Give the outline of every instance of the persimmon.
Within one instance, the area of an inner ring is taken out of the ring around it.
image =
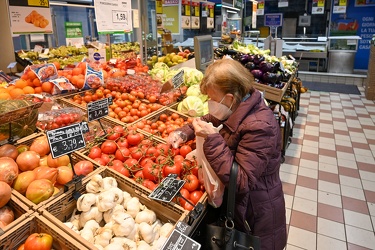
[[[50,93],[52,93],[52,90],[54,86],[54,84],[50,82],[43,82],[41,87],[42,87],[43,92]]]
[[[24,94],[23,90],[19,88],[15,88],[11,90],[10,91],[9,93],[12,98],[15,98],[19,96]]]
[[[41,86],[41,83],[39,79],[37,78],[36,77],[33,81],[33,83],[34,87],[38,87]]]
[[[35,94],[35,92],[34,88],[30,86],[27,86],[23,88],[24,95],[25,94]]]
[[[28,85],[27,81],[26,81],[22,79],[18,79],[17,81],[16,79],[15,86],[17,88],[18,88],[22,89],[27,86],[28,86]]]

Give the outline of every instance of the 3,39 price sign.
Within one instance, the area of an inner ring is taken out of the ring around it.
[[[51,150],[52,158],[56,158],[67,154],[85,147],[86,146],[84,138],[82,132],[80,123],[76,123],[71,125],[60,128],[54,130],[50,130],[46,132],[47,137]]]

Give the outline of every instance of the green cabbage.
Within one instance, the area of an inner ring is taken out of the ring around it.
[[[183,67],[178,70],[184,70],[184,86],[185,84],[188,88],[189,87],[196,84],[200,84],[203,78],[203,73],[195,68]]]
[[[181,113],[194,117],[199,117],[203,115],[204,113],[204,106],[202,101],[199,97],[195,96],[187,96],[186,98],[181,101],[178,105],[177,110]]]
[[[195,84],[195,85],[190,86],[187,90],[186,95],[189,96],[195,96],[199,97],[202,101],[203,102],[205,102],[208,98],[208,96],[207,95],[203,95],[200,90],[200,85]]]

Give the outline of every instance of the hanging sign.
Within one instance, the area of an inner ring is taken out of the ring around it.
[[[257,21],[257,9],[258,5],[257,4],[253,4],[252,13],[252,28],[255,29],[256,29]]]
[[[96,20],[97,29],[99,34],[106,34],[117,33],[132,32],[132,19],[131,0],[108,0],[106,1],[94,1],[94,4]]]
[[[281,7],[288,7],[288,0],[279,0],[278,5],[279,9]]]
[[[163,27],[163,5],[162,0],[156,0],[156,15],[157,29],[162,29]]]
[[[274,27],[278,27],[282,26],[283,18],[283,14],[281,13],[275,13],[271,14],[265,14],[264,21],[265,26]]]
[[[346,13],[347,3],[347,1],[345,0],[335,0],[333,3],[333,9],[332,13]]]
[[[190,29],[191,27],[191,13],[190,0],[182,0],[181,5],[181,28],[184,29]]]
[[[82,46],[84,45],[83,32],[82,26],[82,22],[65,22],[65,26],[66,44],[69,46],[78,46],[76,47]]]
[[[198,1],[192,1],[191,4],[191,28],[194,29],[199,29],[200,27],[200,2]]]
[[[163,5],[163,12],[162,16],[163,22],[163,27],[168,30],[172,32],[171,33],[175,34],[179,34],[180,32],[179,8],[179,1],[177,0],[168,0],[170,1],[165,1]]]
[[[49,0],[9,0],[9,13],[11,25],[11,32],[14,34],[27,34],[38,33],[49,34],[53,33],[52,26],[51,13],[50,11]]]
[[[312,9],[311,13],[314,14],[324,14],[324,10],[325,0],[313,0],[312,5]]]
[[[257,6],[256,16],[257,15],[264,15],[264,6],[265,2],[264,4],[265,1],[263,0],[259,0]],[[253,5],[257,5],[254,3],[253,1]]]
[[[214,10],[215,4],[210,2],[206,2],[202,3],[202,17],[204,12],[205,12],[207,19],[207,29],[213,29],[214,27]]]

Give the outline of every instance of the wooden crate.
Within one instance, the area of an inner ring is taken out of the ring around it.
[[[36,213],[34,213],[13,226],[12,228],[0,236],[0,249],[9,250],[16,250],[19,246],[25,242],[28,236],[34,233],[47,233],[53,237],[53,249],[58,250],[81,250],[88,249],[69,235],[46,219]]]
[[[148,116],[135,123],[136,127],[138,125],[136,124],[142,121],[150,121],[153,123],[159,120],[160,116],[163,114],[165,114],[169,116],[173,114],[177,114],[185,121],[187,121],[189,117],[189,116],[186,115],[179,112],[175,109],[167,107],[166,108]],[[166,142],[165,138],[163,138],[161,133],[158,131],[155,133],[149,132],[151,131],[146,131],[140,128],[141,129],[139,130],[148,135],[153,136],[161,140],[165,143]],[[167,135],[169,135],[168,132]]]
[[[61,189],[58,193],[51,197],[49,199],[38,204],[36,204],[27,199],[26,197],[17,191],[13,189],[12,191],[12,195],[19,199],[22,202],[26,205],[28,209],[35,211],[36,211],[46,203],[56,199],[57,197],[63,193],[64,193],[64,189]],[[15,146],[21,145],[25,145],[30,146],[35,139],[39,137],[44,136],[44,133],[36,133],[34,134],[17,141],[15,144]],[[77,153],[78,152],[73,152],[71,155],[72,163],[72,167],[76,163],[82,160],[87,160],[86,158],[82,157],[83,156]],[[66,192],[71,194],[74,190],[73,186],[68,187],[70,188]],[[93,162],[94,167],[94,171],[100,167],[97,163]],[[92,172],[87,176],[82,179],[90,178],[88,177],[94,173],[95,172]]]
[[[284,86],[282,89],[274,88],[276,87],[271,87],[267,85],[258,83],[253,83],[254,88],[264,93],[264,97],[265,99],[277,102],[280,102],[286,91],[289,85],[290,81],[288,81]]]
[[[14,214],[14,221],[9,224],[5,227],[1,229],[0,230],[0,236],[7,232],[30,216],[34,211],[30,210],[28,206],[27,206],[20,200],[15,196],[11,194],[11,198],[9,201],[6,205],[7,206],[12,209],[12,210]]]
[[[175,224],[179,221],[187,223],[188,217],[186,211],[176,204],[156,201],[148,198],[149,192],[146,188],[134,182],[130,182],[128,178],[121,176],[111,169],[107,168],[102,168],[95,174],[99,174],[103,177],[112,177],[116,179],[119,188],[129,193],[133,197],[137,197],[142,204],[156,213],[158,219],[164,223],[168,222]],[[76,207],[76,201],[70,194],[63,194],[56,199],[56,200],[45,205],[43,210],[40,211],[41,214],[54,224],[81,243],[81,244],[90,249],[97,249],[93,244],[87,241],[75,232],[63,224],[62,222],[66,222],[70,218]],[[84,180],[82,187],[78,191],[82,194],[86,193],[86,185],[89,181],[89,179]]]

